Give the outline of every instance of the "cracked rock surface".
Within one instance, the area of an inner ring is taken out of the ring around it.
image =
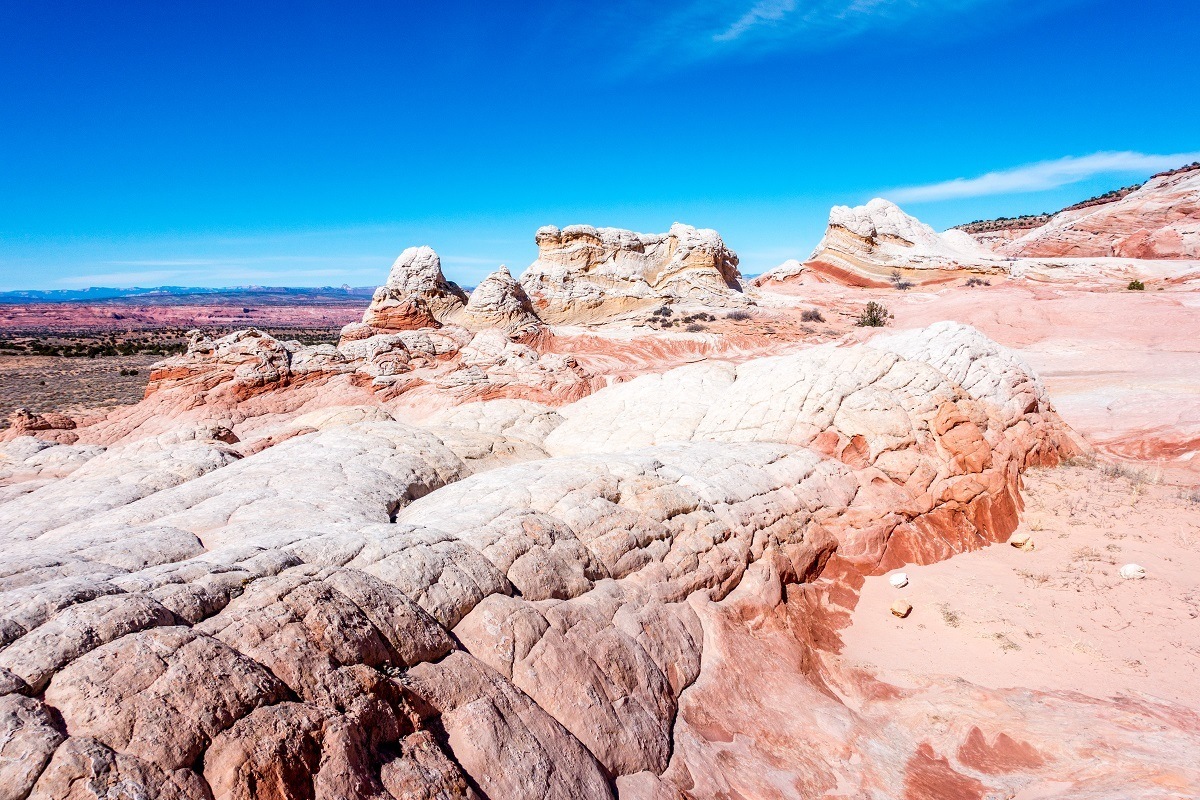
[[[348,330],[339,347],[301,348],[252,331],[214,341],[197,336],[189,355],[163,363],[144,404],[66,444],[13,437],[0,451],[0,797],[73,798],[629,798],[784,796],[838,790],[849,796],[918,797],[920,785],[1012,788],[1020,783],[969,766],[1018,753],[1017,777],[1035,775],[1055,758],[978,731],[951,765],[920,726],[883,732],[871,705],[887,691],[822,661],[866,577],[908,562],[930,563],[1004,539],[1018,526],[1022,472],[1078,453],[1039,379],[1019,358],[964,325],[942,324],[857,345],[823,346],[740,363],[704,362],[605,386],[564,355],[544,352],[501,329]],[[723,251],[700,234],[671,231],[678,242],[621,238],[619,246],[688,268]],[[416,251],[388,283],[397,292],[444,293],[434,255]],[[814,741],[783,758],[767,730],[785,712],[805,726]],[[962,713],[974,720],[988,706],[1008,720],[1020,705],[994,693]],[[1086,718],[1077,699],[1055,698],[1060,721]],[[166,421],[154,416],[167,398],[195,398]],[[614,233],[555,231],[605,246]],[[503,298],[474,312],[525,314]],[[461,386],[479,379],[491,388],[470,395]],[[916,691],[903,701],[906,714],[924,701]]]

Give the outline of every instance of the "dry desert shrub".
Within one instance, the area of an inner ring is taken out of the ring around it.
[[[819,310],[815,308],[811,308],[804,311],[801,316],[802,321],[807,322],[824,322],[825,319]]]
[[[892,316],[884,305],[876,301],[869,301],[856,321],[857,327],[882,327],[887,325],[889,320]]]
[[[1106,463],[1100,466],[1100,471],[1103,476],[1110,478],[1124,478],[1135,484],[1141,484],[1151,482],[1148,474],[1143,470],[1134,468],[1123,464],[1115,463]]]

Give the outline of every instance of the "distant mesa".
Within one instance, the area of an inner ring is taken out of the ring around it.
[[[195,287],[173,286],[117,288],[111,287],[92,287],[84,289],[49,290],[17,290],[0,292],[0,304],[73,303],[83,302],[121,304],[129,305],[141,303],[161,304],[166,300],[237,304],[244,300],[268,300],[289,301],[318,300],[324,302],[356,302],[371,295],[374,287],[352,287],[345,284],[339,287],[275,287],[253,286],[225,287]]]

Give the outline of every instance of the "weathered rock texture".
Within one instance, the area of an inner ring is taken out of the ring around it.
[[[186,428],[193,435],[235,444],[243,456],[303,431],[295,423],[298,415],[325,407],[376,406],[403,398],[417,408],[439,407],[483,399],[519,398],[557,405],[577,399],[604,385],[604,380],[582,366],[574,356],[544,346],[541,324],[470,331],[456,325],[386,333],[362,324],[348,325],[338,345],[303,345],[251,329],[214,339],[194,331],[187,353],[161,361],[152,370],[144,401],[81,427],[62,415],[50,415],[60,427],[51,428],[45,423],[17,425],[0,432],[0,442],[29,435],[54,441],[107,444],[132,436],[177,436]]]
[[[274,413],[289,426],[260,448],[203,426],[183,437],[131,435],[105,449],[11,442],[9,480],[41,480],[30,492],[0,502],[0,711],[3,782],[14,797],[277,798],[562,798],[716,796],[754,775],[815,791],[831,789],[846,753],[916,765],[905,772],[864,767],[843,773],[852,792],[914,797],[913,775],[1009,791],[1033,766],[997,777],[985,768],[945,767],[920,733],[859,741],[869,722],[826,689],[817,642],[839,605],[821,598],[832,587],[850,599],[860,578],[909,561],[928,562],[1006,538],[1017,524],[1021,470],[1077,452],[1036,377],[1018,358],[968,327],[948,324],[849,347],[821,347],[740,364],[705,362],[611,386],[557,410],[521,399],[491,399],[443,408],[416,428],[371,405]],[[193,352],[165,370],[145,405],[164,392],[236,392],[242,410],[269,393],[299,392],[312,381],[380,365],[379,334],[316,352],[249,333],[224,340],[197,339]],[[783,707],[837,721],[819,746],[780,758],[760,736],[732,762],[722,749],[737,710],[760,716]],[[467,369],[501,373],[526,357],[501,329],[446,346]],[[786,675],[786,695],[773,696],[756,674],[769,663]],[[962,735],[969,755],[993,746]],[[446,328],[391,336],[452,336]],[[431,340],[422,358],[440,358]]]
[[[422,246],[405,249],[392,265],[387,282],[376,290],[362,321],[366,325],[383,333],[432,327],[437,327],[440,321],[456,314],[467,303],[467,296],[458,286],[446,280],[442,272],[440,258],[432,248]]]
[[[1041,282],[1123,287],[1133,280],[1165,284],[1200,280],[1199,171],[1157,178],[1119,201],[1062,212],[1041,227],[1030,230],[987,231],[973,236],[955,227],[940,234],[887,201],[878,198],[858,207],[834,206],[824,237],[806,261],[789,260],[754,280],[757,286],[832,282],[857,287],[882,288],[944,283],[974,278],[990,281],[1018,278]]]
[[[981,274],[1001,274],[1005,272],[1000,260],[966,233],[953,229],[940,234],[888,201],[878,198],[858,207],[836,206],[832,208],[824,237],[803,265],[790,261],[763,275],[758,283],[790,280],[802,277],[818,281],[829,280],[850,285],[883,287],[890,285],[894,273],[911,282],[930,283],[942,282],[960,277],[965,269],[970,268]]]
[[[502,266],[489,275],[472,291],[463,315],[463,324],[474,329],[497,328],[518,336],[532,333],[541,327],[542,323],[523,288],[512,276],[506,267]]]
[[[624,230],[577,225],[560,229],[549,225],[538,230],[536,238],[540,256],[520,278],[540,317],[552,323],[599,319],[630,310],[650,307],[666,301],[690,301],[711,306],[734,307],[748,305],[737,266],[738,256],[727,248],[716,231],[675,223],[667,234],[642,234]]]
[[[1020,357],[966,325],[948,323],[811,345],[779,309],[704,317],[698,330],[642,332],[676,312],[600,330],[551,329],[543,319],[587,320],[665,304],[744,305],[733,256],[714,233],[676,226],[664,237],[586,228],[541,231],[542,257],[520,285],[501,269],[466,299],[445,281],[432,250],[406,250],[363,322],[347,326],[338,345],[304,346],[251,329],[215,338],[195,332],[187,353],[158,364],[142,403],[90,421],[31,415],[0,442],[0,797],[324,800],[863,796],[917,798],[1008,796],[1167,797],[1200,784],[1195,710],[1168,702],[916,680],[893,686],[839,658],[839,634],[873,575],[943,560],[1008,538],[1018,526],[1024,472],[1081,453],[1038,377]],[[875,217],[843,221],[873,247],[934,251],[944,239],[886,208]],[[877,609],[897,626],[929,618],[918,601],[904,620],[886,613],[894,597]]]
[[[1057,213],[1045,224],[999,245],[996,250],[1005,255],[1023,257],[1117,257],[1144,259],[1200,259],[1200,166],[1182,172],[1155,177],[1138,189],[1111,202]]]

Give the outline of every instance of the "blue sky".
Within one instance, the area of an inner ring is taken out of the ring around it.
[[[1051,210],[1200,155],[1200,104],[1194,101],[1197,3],[1070,0],[744,0],[582,3],[386,2],[27,2],[0,0],[0,289],[149,285],[374,285],[403,247],[428,243],[440,252],[449,276],[470,285],[501,262],[520,272],[535,256],[533,233],[542,224],[588,223],[662,232],[675,220],[717,229],[742,256],[744,272],[755,273],[812,250],[832,205],[888,196],[937,228],[982,217]]]

